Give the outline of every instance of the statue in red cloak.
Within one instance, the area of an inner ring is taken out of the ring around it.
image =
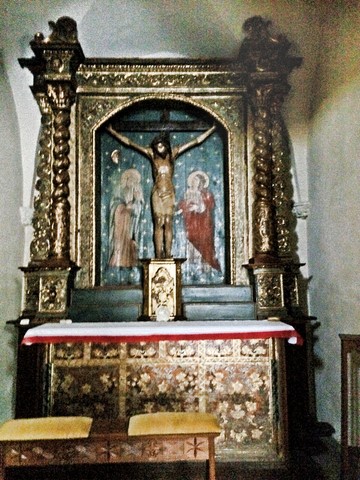
[[[183,215],[187,238],[190,243],[200,254],[203,262],[209,265],[216,270],[221,271],[220,263],[216,257],[214,239],[213,210],[215,206],[215,201],[212,193],[208,190],[209,178],[205,172],[201,171],[195,171],[190,174],[188,178],[188,187],[184,199],[179,202],[179,210]]]

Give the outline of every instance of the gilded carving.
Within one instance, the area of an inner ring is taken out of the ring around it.
[[[283,308],[284,304],[283,297],[283,293],[282,274],[278,272],[267,272],[263,273],[256,273],[257,283],[257,287],[258,309],[279,309]]]
[[[110,115],[111,112],[115,112],[121,105],[121,99],[117,98],[112,98],[108,99],[104,97],[96,98],[98,97],[90,97],[92,98],[87,98],[82,102],[81,123],[79,127],[82,135],[86,136],[88,132],[92,132],[99,122],[105,118]],[[87,145],[84,144],[84,148],[88,148],[91,152],[91,146],[90,142],[85,142],[89,144]]]
[[[142,261],[144,274],[143,279],[143,294],[144,298],[141,319],[146,320],[168,321],[173,320],[184,319],[181,300],[181,270],[179,267],[184,260],[171,258],[164,259],[154,258],[154,259]]]
[[[77,24],[72,18],[65,16],[59,18],[56,22],[49,21],[49,25],[52,31],[45,41],[47,43],[61,44],[64,43],[78,43],[77,30]]]
[[[52,112],[47,97],[40,94],[36,96],[41,112],[41,124],[36,161],[36,170],[37,178],[35,184],[35,188],[33,226],[33,236],[30,247],[30,254],[31,262],[38,262],[47,259],[50,253],[51,225],[51,161],[52,139]]]
[[[256,225],[257,229],[254,233],[254,244],[256,253],[267,254],[273,252],[273,237],[272,214],[272,209],[270,203],[263,200],[258,200],[254,206],[254,212],[256,216]]]
[[[285,126],[280,113],[283,97],[287,92],[287,76],[300,60],[288,55],[290,44],[284,36],[270,34],[269,23],[257,16],[244,23],[245,38],[237,59],[230,61],[186,61],[176,64],[169,61],[89,61],[82,63],[83,57],[77,38],[76,23],[67,16],[50,25],[54,32],[46,39],[39,33],[31,45],[37,56],[23,63],[34,75],[34,93],[42,110],[42,129],[39,143],[33,241],[31,245],[31,261],[46,264],[48,269],[26,278],[25,307],[56,318],[65,314],[68,300],[68,275],[56,270],[58,265],[77,263],[82,267],[76,279],[76,287],[94,287],[96,283],[96,244],[97,135],[103,124],[121,111],[141,102],[153,101],[183,102],[203,110],[223,127],[226,148],[224,169],[227,175],[227,234],[230,246],[227,258],[230,270],[227,280],[231,284],[249,284],[248,274],[242,266],[248,260],[250,239],[256,263],[268,267],[268,260],[288,258],[291,250],[291,220],[287,213],[290,206],[288,147]],[[83,414],[103,418],[127,417],[131,414],[161,410],[201,410],[216,412],[224,430],[217,442],[218,455],[238,457],[245,454],[274,457],[282,447],[273,413],[277,408],[277,363],[273,360],[274,347],[270,341],[224,341],[201,342],[156,342],[121,345],[61,345],[52,350],[49,412],[53,415]],[[284,292],[296,302],[297,284],[290,272],[283,285],[283,265],[273,270],[260,268],[254,270],[259,317],[284,309]],[[152,295],[157,301],[151,305],[153,315],[171,289],[163,291],[163,284],[154,281]],[[247,111],[251,104],[252,164],[247,165]],[[191,456],[199,455],[201,445],[195,441],[188,447]],[[145,270],[143,281],[149,283],[157,278]],[[158,452],[158,446],[145,444],[152,456]],[[71,107],[75,100],[77,108],[71,118]],[[119,450],[115,444],[110,451],[115,456]],[[70,145],[72,131],[76,145]]]
[[[47,94],[52,105],[54,109],[65,110],[69,110],[74,100],[74,93],[70,83],[59,83],[56,82],[47,84]],[[59,122],[60,126],[64,122]],[[56,124],[55,127],[56,130]]]
[[[253,152],[253,193],[254,197],[253,210],[253,263],[272,262],[280,256],[288,256],[290,252],[290,227],[289,216],[285,209],[289,209],[289,165],[285,163],[287,154],[286,145],[286,132],[280,113],[280,109],[284,96],[288,92],[287,77],[293,69],[301,64],[301,58],[289,56],[290,43],[284,35],[270,33],[271,21],[265,21],[260,15],[247,19],[243,26],[245,37],[239,51],[239,60],[249,74],[249,91],[253,114],[254,145]]]
[[[69,260],[70,256],[70,213],[69,190],[68,186],[70,180],[68,171],[70,163],[69,158],[69,145],[70,133],[69,129],[70,121],[70,110],[68,106],[66,109],[62,109],[56,110],[54,117],[54,144],[53,153],[54,157],[53,162],[53,189],[52,200],[54,228],[52,242],[52,254],[57,258]],[[63,101],[67,103],[69,99]]]
[[[38,170],[38,179],[36,189],[39,197],[35,204],[34,229],[34,237],[31,247],[31,261],[36,263],[52,261],[59,265],[67,266],[70,262],[70,205],[68,200],[69,194],[69,142],[70,110],[75,98],[75,72],[83,56],[82,51],[77,39],[77,29],[76,22],[68,17],[61,17],[55,22],[48,22],[52,32],[45,40],[43,34],[37,32],[31,45],[36,57],[29,60],[20,59],[20,65],[28,67],[34,75],[34,84],[33,91],[42,110],[42,120],[47,129],[43,128],[41,161]],[[52,129],[50,138],[50,116],[52,123]],[[50,233],[49,221],[53,229]],[[48,172],[50,165],[52,170]]]
[[[284,282],[284,293],[285,301],[289,311],[293,312],[300,307],[300,302],[299,279],[299,273],[298,266],[289,264],[285,266],[284,279],[283,284]]]
[[[270,32],[271,21],[266,21],[260,16],[254,16],[245,21],[243,25],[243,30],[246,36],[241,45],[239,52],[239,59],[248,71],[255,73],[264,73],[273,72],[290,73],[295,66],[299,66],[301,59],[294,57],[290,57],[288,54],[291,44],[283,34],[274,34]]]
[[[24,309],[23,307],[24,312],[37,312],[39,305],[39,277],[37,274],[25,273],[24,282],[24,293],[25,291],[24,300]]]
[[[178,66],[171,64],[154,64],[144,62],[144,64],[138,63],[135,72],[131,65],[115,64],[80,65],[77,74],[77,78],[82,90],[87,91],[102,90],[110,87],[118,91],[131,90],[137,89],[138,91],[149,89],[175,90],[191,89],[203,91],[210,88],[214,85],[220,85],[224,88],[238,90],[239,85],[243,83],[243,75],[241,67],[235,64],[230,64],[233,71],[229,73],[222,67],[211,64],[190,64]]]
[[[254,251],[255,257],[258,255],[275,255],[275,241],[273,221],[272,188],[271,142],[270,132],[271,118],[269,107],[273,86],[269,84],[254,87],[252,99],[254,120],[253,118],[254,140],[253,154],[254,174],[253,181],[254,201],[253,208],[254,214],[253,235]]]
[[[291,240],[291,233],[293,230],[292,201],[292,194],[290,172],[290,151],[288,141],[288,133],[283,119],[281,113],[281,108],[284,98],[284,92],[279,92],[273,97],[272,108],[272,173],[273,179],[272,183],[274,204],[276,209],[275,219],[277,236],[277,246],[279,257],[289,257],[292,253],[293,242]]]
[[[156,271],[151,283],[152,287],[150,295],[152,300],[151,311],[151,315],[156,316],[157,312],[160,307],[165,307],[169,309],[169,316],[175,316],[174,305],[174,280],[166,268],[162,267]]]
[[[79,207],[80,219],[87,219],[81,222],[80,239],[78,246],[78,261],[82,266],[77,276],[77,286],[86,287],[94,285],[95,279],[95,257],[93,233],[95,226],[95,211],[94,184],[96,180],[93,176],[96,162],[95,153],[95,133],[100,126],[113,115],[121,110],[144,101],[173,100],[191,104],[208,112],[222,124],[228,134],[228,157],[226,173],[228,178],[229,226],[229,253],[230,277],[232,284],[248,283],[248,277],[242,265],[246,260],[248,252],[246,212],[246,169],[244,163],[245,156],[244,119],[244,96],[240,87],[240,92],[235,95],[226,91],[221,95],[211,93],[198,96],[192,92],[187,94],[175,91],[167,94],[162,91],[156,92],[151,91],[144,93],[131,92],[127,97],[121,96],[107,97],[102,93],[97,95],[95,90],[79,97],[79,103],[77,123],[79,143],[79,155],[81,159],[81,191],[86,201],[80,200]],[[134,64],[134,70],[140,67]],[[81,79],[79,88],[82,92]],[[213,85],[215,89],[220,85]]]
[[[44,126],[42,151],[38,169],[37,196],[35,200],[34,237],[31,246],[31,261],[58,265],[81,264],[81,269],[76,278],[76,287],[91,287],[95,285],[97,263],[94,233],[96,229],[95,215],[96,207],[94,173],[96,169],[95,146],[97,128],[122,109],[139,102],[151,99],[172,100],[187,102],[205,110],[224,126],[227,136],[228,206],[229,270],[228,281],[233,284],[249,284],[247,273],[242,265],[248,261],[249,240],[253,242],[252,249],[255,263],[281,258],[288,258],[292,252],[291,238],[292,220],[288,213],[291,200],[286,132],[280,111],[284,96],[288,92],[287,77],[302,60],[289,54],[291,43],[282,35],[270,32],[271,23],[258,16],[247,20],[243,27],[245,35],[237,58],[219,61],[188,60],[180,63],[169,60],[140,60],[132,62],[100,60],[83,62],[84,56],[78,40],[76,22],[67,16],[49,23],[52,33],[45,39],[41,33],[36,34],[31,46],[36,55],[30,60],[22,59],[20,63],[30,69],[34,76],[34,94],[45,106],[43,116]],[[246,165],[245,128],[246,108],[250,103],[253,111],[252,122],[254,148],[252,166]],[[77,157],[70,153],[70,130],[74,128],[77,144]],[[74,121],[75,125],[71,125],[71,106],[76,99],[77,105]],[[248,225],[248,200],[254,202],[250,213],[252,233]],[[74,179],[75,170],[80,172],[80,187]],[[77,166],[71,170],[70,158],[75,158]],[[53,136],[49,135],[50,119],[53,123]],[[252,180],[253,191],[246,191]],[[49,229],[52,221],[53,229],[49,236]],[[253,179],[247,177],[249,172],[253,173]]]
[[[51,276],[46,276],[41,278],[40,287],[40,300],[39,309],[42,313],[49,312],[47,313],[65,312],[67,305],[66,297],[67,287],[67,278],[58,278]]]

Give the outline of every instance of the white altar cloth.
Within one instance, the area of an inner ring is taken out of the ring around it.
[[[23,346],[42,343],[77,343],[82,342],[105,343],[136,342],[143,342],[169,340],[210,340],[233,339],[252,339],[285,338],[292,344],[302,344],[302,338],[292,326],[279,321],[257,320],[242,321],[187,321],[165,322],[116,322],[62,323],[48,323],[31,328],[27,331],[22,342]]]

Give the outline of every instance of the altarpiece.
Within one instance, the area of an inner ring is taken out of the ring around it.
[[[76,21],[66,16],[50,24],[53,32],[46,38],[39,32],[30,44],[35,56],[19,62],[33,73],[34,81],[31,89],[42,113],[36,161],[37,176],[30,260],[24,271],[24,304],[18,324],[20,341],[25,330],[37,324],[68,319],[75,321],[136,321],[143,309],[144,264],[153,257],[156,240],[156,207],[152,196],[157,182],[148,152],[155,138],[171,146],[177,157],[172,166],[173,209],[171,213],[172,257],[179,259],[182,291],[178,292],[187,320],[248,319],[282,318],[290,322],[302,316],[291,187],[289,140],[281,109],[290,87],[288,81],[291,72],[302,63],[300,58],[290,54],[291,44],[283,35],[271,33],[270,22],[256,16],[244,22],[244,35],[237,58],[213,59],[123,59],[86,58],[78,40]],[[226,401],[214,394],[211,408],[226,408],[230,425],[223,449],[238,452],[258,451],[260,457],[274,457],[283,451],[286,441],[285,424],[277,409],[279,396],[285,396],[284,351],[270,341],[227,342],[202,345],[134,345],[118,347],[93,345],[52,347],[46,352],[31,346],[27,352],[19,346],[17,416],[74,412],[84,404],[92,415],[114,416],[140,410],[156,396],[164,407],[189,409],[192,402],[204,402],[198,390],[199,365],[208,365],[207,388],[226,377],[231,385]],[[246,378],[258,402],[243,393],[236,375]],[[253,429],[234,425],[246,414],[246,418],[259,416]],[[187,395],[177,398],[172,382],[181,380]],[[136,392],[126,406],[120,383]],[[158,382],[141,384],[139,371]],[[169,280],[163,271],[158,280],[162,285]],[[164,382],[172,387],[151,393]],[[122,380],[119,372],[127,362],[129,366]],[[167,169],[162,165],[155,170],[160,177]],[[92,380],[84,381],[84,375],[91,370]],[[94,393],[86,397],[85,386]],[[275,394],[277,381],[283,386]],[[179,362],[189,367],[182,372]],[[165,356],[173,358],[166,365]]]

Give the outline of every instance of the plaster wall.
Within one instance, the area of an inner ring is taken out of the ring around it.
[[[359,313],[360,297],[360,280],[358,263],[360,220],[359,192],[360,174],[359,166],[360,134],[360,56],[359,52],[360,36],[360,2],[342,2],[341,7],[336,1],[332,11],[324,20],[316,89],[313,96],[313,107],[309,148],[309,188],[312,211],[309,221],[309,273],[311,278],[309,291],[311,313],[317,317],[321,325],[317,331],[318,341],[315,346],[317,360],[316,381],[318,420],[330,422],[334,426],[336,438],[340,438],[340,346],[339,333],[360,333],[360,317]]]
[[[21,226],[19,208],[21,204],[22,184],[22,175],[21,154],[18,124],[11,87],[0,56],[0,89],[1,93],[0,110],[0,132],[1,144],[0,163],[1,167],[0,184],[0,223],[1,227],[0,240],[0,323],[0,420],[12,415],[14,391],[15,367],[16,363],[15,356],[16,349],[14,343],[13,328],[5,325],[6,320],[14,319],[18,316],[21,297],[21,276],[17,266],[21,264],[24,246],[23,232]]]
[[[5,322],[20,313],[20,276],[16,268],[27,263],[31,230],[20,226],[19,207],[31,207],[33,193],[34,163],[36,144],[40,123],[40,115],[28,85],[32,84],[32,77],[29,72],[20,68],[17,58],[33,56],[28,43],[39,30],[46,36],[51,32],[46,22],[66,15],[77,20],[80,41],[86,56],[116,57],[155,56],[211,57],[236,55],[243,36],[242,27],[245,20],[256,14],[272,20],[275,31],[284,33],[293,44],[293,53],[304,57],[303,67],[293,72],[290,81],[292,88],[283,107],[292,142],[293,163],[294,201],[299,202],[308,200],[307,164],[309,129],[324,128],[312,136],[313,149],[319,149],[318,135],[325,135],[326,124],[317,121],[312,102],[314,88],[318,88],[318,52],[322,49],[320,33],[323,26],[319,12],[321,1],[279,0],[268,2],[261,0],[127,0],[112,1],[77,0],[9,0],[0,4],[0,39],[3,56],[3,67],[1,73],[1,101],[0,125],[3,144],[0,154],[1,165],[5,165],[2,178],[8,194],[2,197],[0,212],[3,227],[0,233],[1,266],[6,265],[6,277],[0,275],[1,314],[0,321],[1,337],[11,342],[11,335],[5,332]],[[11,409],[13,393],[12,376],[8,373],[13,363],[12,352],[2,349],[0,368],[0,391],[4,392],[0,405],[0,420],[7,417]],[[307,264],[307,220],[298,220],[299,259]],[[322,284],[313,283],[311,305],[323,316],[316,299],[321,296]],[[322,199],[313,179],[311,185],[318,192],[312,197],[316,203]],[[310,214],[311,221],[315,229],[317,220],[323,221],[322,217]],[[307,266],[302,269],[304,277],[308,276]],[[332,418],[324,412],[325,420],[331,422]],[[309,121],[312,112],[314,116],[312,126]],[[347,264],[344,268],[344,274],[351,267]],[[17,285],[11,291],[8,285]],[[318,168],[327,169],[327,164]],[[314,160],[312,153],[308,160]],[[319,257],[313,255],[314,262]]]

